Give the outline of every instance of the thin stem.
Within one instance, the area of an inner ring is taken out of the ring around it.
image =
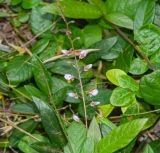
[[[41,141],[39,139],[26,131],[22,129],[13,123],[14,122],[3,120],[5,119],[0,118],[0,122],[1,121],[13,127],[23,133],[34,139],[38,141]]]
[[[126,117],[137,116],[141,115],[145,115],[153,113],[160,112],[160,109],[156,109],[156,110],[149,111],[136,114],[124,114],[120,116],[118,116],[108,117],[111,119],[116,119]]]
[[[41,35],[45,32],[50,29],[55,25],[56,25],[56,23],[61,19],[59,19],[57,20],[50,25],[41,32],[36,35],[24,44],[23,43],[23,47],[28,45],[29,44]]]
[[[85,123],[86,129],[88,126],[87,115],[86,102],[85,95],[83,87],[83,83],[82,82],[80,70],[77,57],[75,54],[75,64],[77,71],[78,75],[78,79],[80,84],[81,93],[83,104],[84,113]],[[69,25],[65,17],[62,9],[60,4],[59,3],[59,7],[61,14],[61,15],[66,25],[67,30],[67,34],[66,34],[70,42],[72,48],[70,48],[74,51],[75,50],[74,45],[74,43],[71,37],[70,32]]]

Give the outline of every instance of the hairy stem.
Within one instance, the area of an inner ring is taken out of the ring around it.
[[[77,57],[76,56],[75,54],[75,65],[77,70],[79,83],[80,83],[81,94],[83,103],[84,116],[85,120],[85,125],[87,129],[88,126],[87,115],[86,102],[85,95],[83,87],[82,79],[81,78],[81,74],[79,66]],[[67,36],[70,42],[72,48],[70,48],[74,51],[75,49],[73,41],[71,37],[70,32],[69,25],[65,17],[62,9],[60,3],[57,4],[59,4],[59,8],[61,12],[61,15],[66,25],[67,30],[68,34],[66,33]]]

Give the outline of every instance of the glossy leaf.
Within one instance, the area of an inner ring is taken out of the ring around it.
[[[118,79],[119,85],[120,87],[132,90],[133,91],[138,91],[139,87],[137,82],[131,77],[127,75],[121,75],[121,77],[120,75]]]
[[[30,24],[32,32],[35,34],[39,34],[41,32],[45,29],[49,27],[50,25],[51,27],[52,21],[51,22],[50,17],[45,16],[42,11],[39,7],[33,7],[31,14],[30,20]],[[44,33],[43,34],[44,36]]]
[[[108,71],[107,70],[106,75],[108,80],[114,84],[118,86],[120,86],[118,79],[121,75],[127,75],[125,72],[119,69],[112,69]]]
[[[105,13],[105,2],[104,4],[103,0],[88,0],[89,3],[93,5],[94,5],[104,13]]]
[[[134,31],[136,31],[141,27],[144,25],[152,23],[154,18],[155,10],[155,0],[142,0],[138,7],[137,11],[135,15],[134,24]]]
[[[125,106],[132,103],[134,101],[135,97],[135,93],[127,89],[122,88],[118,87],[114,89],[111,96],[110,101],[113,106]]]
[[[133,23],[134,17],[136,13],[137,8],[139,5],[141,1],[142,0],[115,0],[117,1],[113,0],[107,0],[106,3],[106,18],[110,20],[109,21],[119,26],[121,26],[129,29],[133,29]]]
[[[33,152],[34,153],[39,153],[31,147],[31,143],[32,144],[36,142],[39,142],[33,138],[32,138],[28,136],[24,136],[20,141],[18,145],[18,147],[21,151],[25,153],[29,153]],[[40,140],[42,142],[46,142],[47,144],[48,140],[48,139],[43,136],[39,134],[33,134],[33,136]]]
[[[95,117],[94,117],[91,122],[88,130],[87,137],[91,137],[95,140],[96,140],[97,143],[101,138],[101,134],[100,129]]]
[[[149,144],[148,143],[144,149],[143,153],[155,153]]]
[[[87,131],[83,124],[74,122],[69,126],[68,130],[67,128],[68,137],[70,140],[72,146],[74,150],[74,153],[80,153],[84,142],[87,136]],[[67,147],[65,151],[63,152],[68,153],[67,151],[69,148],[67,144],[66,148]]]
[[[30,9],[36,6],[40,3],[40,0],[28,0],[30,1],[26,0],[23,0],[22,3],[22,7],[25,9]]]
[[[154,24],[156,24],[158,26],[160,26],[160,6],[157,2],[155,9],[155,11]]]
[[[25,135],[25,134],[20,131],[16,129],[15,128],[12,132],[12,133],[9,139],[10,143],[10,146],[15,147],[17,146],[19,142]],[[36,128],[37,124],[38,123],[33,120],[30,120],[26,122],[19,125],[19,127],[26,131],[30,133]]]
[[[160,71],[158,70],[152,73],[142,77],[140,83],[140,90],[145,101],[153,105],[160,105],[160,97],[159,99],[160,91]]]
[[[111,153],[116,151],[124,147],[130,143],[138,134],[142,129],[147,120],[148,119],[138,119],[129,122],[125,124],[123,124],[116,128],[112,130],[112,132],[108,135],[103,138],[99,143],[98,145],[99,147],[99,153]]]
[[[135,37],[135,38],[138,42],[139,44],[140,42],[140,48],[144,53],[145,54],[149,56],[152,55],[158,51],[159,51],[160,47],[160,31],[158,27],[154,25],[150,24],[148,25],[147,25],[141,28],[136,32]]]
[[[101,40],[102,38],[102,31],[100,27],[96,25],[87,25],[83,30],[83,36],[85,47],[89,47],[95,43]]]
[[[53,145],[45,142],[37,142],[32,144],[31,143],[31,147],[35,150],[40,153],[40,152],[47,153],[55,153],[59,151],[58,149],[54,149],[56,148],[52,146]]]
[[[50,95],[51,95],[52,87],[52,81],[51,77],[46,69],[42,63],[39,59],[39,58],[35,56],[32,61],[33,73],[35,81],[40,90],[44,92],[47,96]]]
[[[59,122],[55,113],[47,103],[35,97],[33,97],[33,101],[36,106],[38,110],[39,111],[43,126],[50,139],[51,142],[57,146],[62,147],[66,142],[66,138],[65,140],[64,134],[62,130]]]
[[[123,46],[122,49],[124,51],[121,51],[117,59],[116,59],[114,68],[116,69],[120,69],[126,72],[128,72],[130,67],[134,52],[133,48],[127,44],[127,46]]]
[[[16,85],[20,83],[30,79],[32,76],[32,67],[30,61],[30,57],[24,56],[18,56],[14,58],[9,62],[9,63],[7,67],[6,73],[9,81],[10,83],[11,84]]]
[[[53,3],[50,5],[44,7],[43,10],[49,13],[52,13],[57,15],[61,15],[62,13],[63,11],[63,13],[66,17],[78,19],[95,19],[100,18],[102,14],[96,6],[95,8],[95,6],[85,2],[81,2],[72,0],[68,0],[66,1],[64,0],[59,3]]]
[[[143,60],[139,58],[136,58],[132,61],[129,72],[134,75],[140,75],[146,72],[148,69],[147,63]]]

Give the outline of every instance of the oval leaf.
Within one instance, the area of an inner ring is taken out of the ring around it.
[[[160,93],[160,70],[158,70],[154,72],[143,77],[142,78],[140,82],[140,90],[143,97],[145,101],[153,105],[160,105],[160,97],[159,99]]]
[[[119,81],[118,83],[118,78],[122,75],[127,75],[125,72],[119,69],[112,69],[108,71],[107,71],[106,75],[109,81],[118,86],[120,86]]]
[[[129,90],[118,87],[114,89],[111,96],[110,101],[112,105],[117,106],[125,106],[129,104],[134,101],[135,97],[135,93],[130,91]]]
[[[52,4],[47,6],[43,8],[43,10],[49,13],[52,13],[58,15],[62,15],[62,11],[65,16],[66,17],[78,19],[96,19],[100,17],[101,17],[102,14],[96,6],[89,4],[85,2],[76,1],[72,0],[64,0],[59,3],[52,3]]]
[[[10,84],[16,85],[29,79],[32,77],[32,67],[30,63],[29,62],[30,58],[26,56],[19,56],[14,58],[9,62],[9,63],[7,67],[7,72],[6,72],[8,79],[10,82]]]
[[[99,147],[99,153],[112,153],[124,147],[130,143],[138,134],[140,132],[147,121],[147,119],[137,119],[132,121],[131,121],[125,124],[123,124],[116,128],[108,135],[101,140],[98,145]]]
[[[42,123],[46,132],[47,133],[49,137],[51,142],[56,145],[62,147],[66,142],[66,138],[65,140],[64,134],[62,130],[58,120],[54,112],[48,104],[41,100],[35,97],[33,97],[33,101],[35,104],[40,114]]]

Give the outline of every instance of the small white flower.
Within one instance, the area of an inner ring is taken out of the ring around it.
[[[96,89],[94,89],[89,92],[89,96],[92,97],[97,95],[99,91]]]
[[[70,97],[74,97],[72,98],[78,99],[78,97],[77,93],[69,92],[71,93],[66,94]]]
[[[71,53],[71,51],[67,50],[61,50],[61,52],[65,55],[70,55]]]
[[[79,57],[79,59],[82,59],[86,57],[88,52],[85,50],[81,50]]]
[[[64,77],[67,81],[73,81],[74,80],[74,76],[70,74],[65,74]]]
[[[97,101],[97,102],[92,101],[90,104],[91,107],[92,105],[92,107],[100,104],[102,102]]]
[[[74,121],[79,122],[80,121],[79,117],[75,114],[74,113],[72,117]]]
[[[92,64],[88,64],[90,65],[86,65],[84,68],[84,71],[87,71],[92,68]]]

